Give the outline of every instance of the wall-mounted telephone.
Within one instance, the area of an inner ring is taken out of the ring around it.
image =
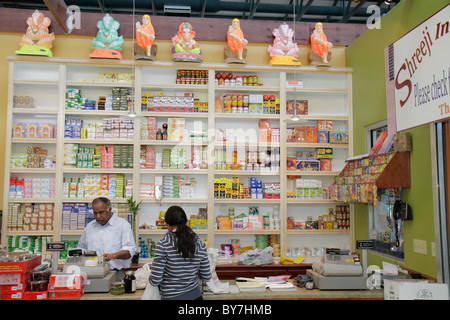
[[[397,219],[406,220],[411,220],[412,218],[412,212],[411,208],[408,203],[403,202],[400,200],[396,200],[394,204],[393,211],[393,216],[394,220],[399,220]]]

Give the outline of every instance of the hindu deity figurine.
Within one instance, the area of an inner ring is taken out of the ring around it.
[[[287,23],[283,23],[278,26],[279,27],[274,29],[272,33],[275,37],[274,41],[272,45],[268,47],[268,51],[271,57],[270,64],[283,65],[298,65],[302,64],[298,61],[299,49],[296,42],[295,44],[293,40],[294,33],[293,29],[289,27]]]
[[[123,36],[118,36],[118,30],[121,24],[108,14],[106,14],[102,20],[98,21],[97,26],[99,30],[98,31],[96,38],[93,39],[92,43],[92,47],[93,50],[89,57],[94,58],[122,59],[121,50],[122,52],[122,46],[124,42]]]
[[[36,9],[33,14],[27,20],[28,26],[26,32],[23,36],[20,43],[21,49],[16,51],[16,54],[33,55],[42,55],[52,57],[52,51],[50,50],[53,46],[52,44],[55,39],[54,33],[50,33],[48,28],[51,23],[51,19],[45,16]]]
[[[232,24],[229,27],[227,33],[227,42],[228,46],[226,47],[224,52],[225,58],[226,63],[245,63],[244,56],[245,58],[247,50],[246,51],[245,46],[249,43],[244,37],[244,35],[240,27],[240,20],[236,18],[232,20]]]
[[[323,31],[323,24],[319,22],[320,23],[316,23],[315,28],[311,36],[311,49],[308,56],[308,60],[311,65],[322,66],[329,66],[329,61],[331,58],[331,54],[330,50],[333,46],[331,42],[328,41],[326,36]]]
[[[151,19],[149,15],[144,15],[142,18],[142,25],[140,22],[136,22],[136,36],[137,46],[135,46],[135,59],[141,59],[156,60],[156,55],[157,47],[154,43],[155,37],[155,32],[153,27],[151,23]]]
[[[172,39],[172,61],[193,62],[202,62],[201,51],[199,44],[195,40],[195,32],[194,32],[191,24],[187,22],[180,23],[179,29],[177,33]]]

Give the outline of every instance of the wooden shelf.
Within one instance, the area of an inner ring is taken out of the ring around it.
[[[294,69],[290,66],[258,65],[231,65],[224,63],[177,63],[166,61],[147,62],[130,60],[51,58],[12,55],[8,57],[10,68],[7,125],[6,132],[12,132],[13,119],[29,118],[37,114],[55,119],[59,135],[53,139],[13,139],[10,134],[6,134],[5,163],[9,163],[11,153],[24,148],[24,144],[37,145],[48,145],[55,150],[57,162],[55,169],[14,169],[5,166],[4,198],[3,212],[7,212],[9,203],[52,203],[54,207],[54,220],[53,229],[50,233],[56,242],[66,237],[75,238],[81,234],[82,230],[63,230],[61,213],[64,203],[91,203],[93,198],[65,198],[61,187],[66,176],[82,177],[87,174],[126,174],[128,179],[133,181],[133,196],[146,207],[137,218],[136,224],[137,236],[163,237],[167,230],[139,229],[139,225],[146,223],[145,219],[152,219],[160,210],[174,204],[191,208],[207,208],[208,229],[194,230],[208,241],[210,247],[218,247],[214,237],[220,236],[220,240],[247,235],[273,234],[279,237],[282,255],[286,255],[290,240],[305,235],[331,235],[333,239],[348,239],[350,246],[354,246],[353,229],[342,231],[287,230],[287,211],[301,209],[294,213],[300,215],[302,207],[312,205],[323,209],[325,215],[329,206],[341,203],[326,199],[306,200],[286,198],[294,175],[325,181],[337,175],[341,171],[291,171],[286,168],[286,158],[293,149],[324,148],[339,149],[337,162],[340,167],[344,162],[343,156],[352,156],[352,68],[322,68],[303,66],[295,71],[308,86],[308,78],[314,82],[310,88],[289,88],[285,82],[293,78]],[[78,88],[89,93],[91,100],[116,87],[134,88],[136,95],[133,107],[138,116],[134,120],[134,138],[125,140],[93,139],[68,139],[63,136],[65,118],[79,118],[92,121],[107,117],[127,117],[129,111],[64,109],[66,88]],[[301,117],[303,121],[331,120],[339,122],[339,126],[347,128],[350,142],[345,144],[305,143],[285,143],[287,127],[302,123],[290,121],[284,107],[294,92],[314,100],[309,107],[310,114]],[[96,145],[131,145],[133,149],[133,168],[116,168],[106,169],[65,167],[64,162],[64,148],[65,144]],[[208,157],[208,167],[204,169],[148,169],[140,167],[140,146],[155,146],[155,150],[164,148],[204,146]],[[214,223],[220,209],[235,207],[258,206],[264,211],[278,206],[280,215],[280,230],[215,230]],[[233,148],[241,152],[244,148],[259,150],[279,148],[280,169],[275,171],[214,170],[214,154],[217,148]],[[280,182],[280,199],[214,199],[214,179],[226,176],[242,176],[244,181],[254,177],[265,182]],[[172,117],[186,118],[186,123],[202,122],[202,129],[208,129],[208,140],[189,140],[189,135],[185,135],[186,141],[150,140],[141,139],[141,120],[145,117],[157,117],[159,122]],[[147,198],[140,197],[140,184],[151,180],[153,175],[179,175],[194,176],[202,185],[202,193],[193,199]],[[267,93],[274,94],[280,101],[280,114],[237,114],[218,112],[214,109],[216,96],[222,96],[229,93],[263,95]],[[209,106],[209,112],[159,112],[141,111],[141,97],[143,93],[156,91],[174,92],[178,95],[188,92],[201,97]],[[13,174],[18,175],[43,174],[53,174],[57,185],[54,199],[39,199],[9,198],[9,178]],[[280,129],[280,142],[245,142],[215,141],[215,130],[221,126],[240,127],[256,126],[260,119],[270,120],[271,127]],[[55,90],[54,100],[33,109],[13,108],[13,98],[15,91],[26,92],[28,86],[36,91],[43,87],[47,90]],[[239,74],[257,74],[262,86],[215,86],[214,79],[216,72],[235,72]],[[208,85],[175,85],[176,71],[182,69],[208,70]],[[134,72],[135,83],[84,81],[77,80],[95,78],[98,72]],[[2,243],[6,243],[6,236],[25,234],[35,235],[48,234],[48,232],[11,232],[7,230],[7,215],[3,214]],[[47,80],[27,79],[26,71],[29,64],[41,70]],[[331,97],[338,99],[339,107],[325,103]],[[112,203],[126,204],[127,198],[110,199]],[[20,79],[14,79],[15,71],[21,69]]]

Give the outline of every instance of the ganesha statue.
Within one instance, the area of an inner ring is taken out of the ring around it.
[[[122,52],[122,46],[124,42],[123,36],[118,36],[118,30],[121,24],[108,14],[106,14],[102,20],[98,21],[97,26],[99,30],[96,37],[92,41],[92,48],[93,50],[89,57],[94,58],[119,59],[122,59],[121,50]]]
[[[27,20],[28,27],[25,34],[23,36],[20,43],[21,49],[16,51],[16,54],[31,55],[40,55],[52,57],[52,53],[51,49],[53,45],[53,42],[55,39],[54,33],[50,33],[48,28],[51,23],[50,18],[46,17],[40,12],[36,9],[33,14]]]
[[[191,24],[187,22],[180,23],[179,29],[177,33],[172,39],[172,61],[180,62],[202,62],[201,51],[199,44],[195,40],[195,33]]]
[[[297,45],[293,40],[294,33],[293,29],[289,27],[287,23],[283,23],[279,25],[279,27],[274,29],[272,33],[275,37],[274,41],[272,45],[268,47],[268,51],[271,57],[270,64],[283,65],[298,65],[302,64],[298,61],[299,49]]]

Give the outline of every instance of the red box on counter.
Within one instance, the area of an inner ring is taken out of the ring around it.
[[[79,290],[84,287],[84,282],[85,280],[82,274],[66,274],[54,274],[50,276],[50,282],[49,280],[48,290],[53,292],[60,291]]]
[[[76,290],[65,290],[67,291],[61,290],[55,291],[49,290],[48,294],[48,298],[51,299],[76,299],[81,297],[84,293],[84,287],[80,288],[82,289]]]
[[[29,291],[25,291],[23,295],[23,300],[47,300],[48,298],[48,291],[37,291],[33,292]]]
[[[25,291],[23,290],[14,291],[10,291],[2,289],[0,289],[0,300],[23,300],[24,294]]]
[[[39,255],[37,256],[32,258],[24,261],[12,262],[0,262],[0,274],[3,273],[25,273],[31,270],[37,266],[41,264],[42,257],[43,256]]]

